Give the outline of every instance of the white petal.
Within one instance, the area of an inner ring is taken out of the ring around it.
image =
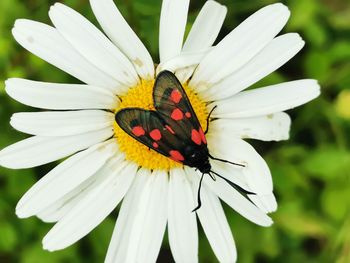
[[[189,67],[194,65],[198,65],[198,64],[206,54],[207,54],[208,50],[202,50],[204,51],[196,52],[183,52],[177,56],[164,62],[159,64],[157,68],[157,74],[162,71],[166,70],[174,72],[179,69]]]
[[[251,199],[254,204],[258,207],[264,212],[267,213],[271,213],[276,211],[278,205],[275,197],[273,193],[268,193],[270,194],[260,194],[248,195],[249,199]]]
[[[299,35],[295,33],[290,33],[278,37],[273,40],[258,54],[240,69],[210,88],[205,90],[201,95],[206,99],[214,100],[226,98],[235,94],[247,88],[279,68],[287,62],[301,50],[305,43]]]
[[[112,0],[90,0],[90,4],[97,19],[103,29],[108,36],[121,51],[130,59],[139,75],[144,79],[153,79],[154,75],[154,66],[153,61],[149,53],[143,44],[125,20],[117,8]]]
[[[123,84],[129,86],[133,86],[137,84],[138,80],[137,74],[131,62],[122,54],[118,48],[111,43],[109,39],[98,30],[94,25],[81,15],[72,9],[60,3],[57,3],[51,7],[49,14],[53,23],[58,30],[73,47],[84,57],[91,63],[110,76],[114,79]],[[116,93],[120,92],[123,90],[117,89]]]
[[[183,47],[183,52],[192,52],[200,50],[204,50],[212,46],[218,35],[220,31],[225,18],[227,12],[227,8],[215,1],[210,0],[205,2],[205,4],[198,15],[188,35]],[[187,82],[192,75],[197,65],[177,70],[176,75],[182,84],[183,83]]]
[[[263,212],[244,197],[237,191],[221,178],[216,178],[216,181],[214,181],[209,177],[205,177],[204,182],[209,188],[212,191],[221,199],[227,203],[230,207],[249,220],[259,225],[264,226],[269,226],[273,223],[271,218],[269,217]]]
[[[195,213],[191,212],[196,206],[196,205],[193,199],[193,195],[191,187],[186,178],[186,175],[183,169],[173,169],[170,174],[169,191],[168,220],[168,227],[169,243],[175,262],[198,262],[198,237],[196,217]]]
[[[183,47],[183,52],[190,52],[202,50],[212,46],[218,35],[220,31],[227,13],[227,8],[219,3],[215,1],[210,0],[205,2],[205,4],[198,15],[187,37]]]
[[[181,68],[176,71],[175,74],[177,78],[180,82],[181,83],[187,83],[189,79],[190,79],[193,74],[194,70],[196,69],[197,65],[193,66],[190,66],[185,68]]]
[[[228,223],[223,209],[219,200],[206,186],[202,184],[201,195],[202,207],[196,211],[204,231],[213,250],[219,262],[236,262],[237,254],[234,240]],[[196,198],[197,193],[199,181],[197,176],[193,176],[191,171],[185,170],[188,172],[192,182],[192,186],[193,194]]]
[[[106,162],[109,158],[117,153],[117,148],[114,140],[110,140],[110,141],[97,145],[74,155],[61,163],[42,178],[23,196],[17,205],[16,210],[16,214],[21,218],[29,217],[37,214],[56,202],[66,195],[69,194],[96,173]]]
[[[86,196],[97,188],[102,180],[106,179],[110,174],[106,172],[106,167],[101,167],[95,174],[91,176],[82,183],[73,189],[73,190],[59,198],[59,199],[35,215],[45,222],[49,222],[51,223],[56,222],[60,220],[74,207],[79,203],[86,198]],[[116,153],[114,157],[107,161],[107,167],[114,163],[115,169],[119,169],[119,167],[124,167],[124,155]]]
[[[161,245],[166,226],[167,216],[167,203],[168,183],[167,174],[164,172],[157,172],[152,175],[146,170],[140,170],[130,190],[126,196],[121,207],[115,228],[105,261],[106,263],[123,262],[137,262],[152,263],[156,261]]]
[[[247,191],[254,192],[251,188],[258,189],[254,195],[248,195],[249,199],[251,199],[253,203],[265,213],[270,213],[276,211],[277,207],[277,202],[272,191],[267,194],[265,190],[262,194],[260,188],[258,185],[251,187],[251,183],[248,178],[254,177],[254,174],[247,172],[243,172],[238,170],[227,164],[215,161],[211,161],[212,170],[219,174],[229,181],[239,186]],[[260,194],[259,192],[260,189]]]
[[[211,153],[215,157],[231,161],[237,163],[245,165],[245,167],[243,168],[227,164],[225,164],[225,169],[218,167],[216,167],[221,174],[226,178],[236,183],[235,178],[237,178],[237,173],[241,173],[241,177],[243,177],[248,187],[245,189],[254,193],[260,197],[261,195],[261,202],[268,201],[273,201],[265,206],[269,207],[268,211],[273,211],[277,209],[277,204],[274,198],[264,198],[273,195],[273,184],[270,170],[264,160],[254,149],[254,148],[244,141],[239,139],[235,139],[226,133],[210,133],[208,136],[208,145],[216,145],[210,148]],[[262,210],[266,212],[267,208]],[[234,174],[234,178],[230,176]],[[215,144],[213,143],[215,138]]]
[[[55,202],[48,207],[37,213],[36,216],[44,222],[49,223],[53,223],[57,222],[73,208],[77,204],[84,198],[86,194],[94,188],[95,177],[91,175],[91,177],[77,187],[69,193],[63,196]]]
[[[65,157],[96,144],[109,138],[113,135],[113,131],[110,127],[96,131],[77,135],[58,137],[48,137],[34,136],[11,145],[0,151],[0,165],[12,169],[21,169],[39,166]]]
[[[46,112],[29,112],[17,113],[12,116],[10,122],[11,126],[20,131],[26,133],[33,135],[46,136],[66,136],[79,134],[94,131],[113,126],[114,118],[114,114],[109,112],[98,110],[86,110],[82,111],[68,111]]]
[[[79,54],[60,34],[56,29],[45,24],[29,20],[21,19],[16,21],[15,25],[12,32],[17,42],[29,51],[53,65],[75,77],[83,82],[92,85],[100,86],[106,88],[113,88],[119,84],[111,77],[101,71]]]
[[[236,167],[232,167],[232,165],[228,165],[225,163],[213,160],[210,161],[212,167],[212,171],[214,171],[233,183],[248,191],[251,191],[246,178],[242,171],[240,169],[236,169]],[[215,151],[212,153],[216,153]]]
[[[182,49],[183,41],[187,19],[187,15],[189,6],[189,0],[163,0],[162,5],[160,20],[159,44],[160,62],[165,62],[170,59],[174,58],[175,56],[179,55]]]
[[[218,108],[213,113],[213,117],[224,118],[244,118],[264,115],[283,111],[297,107],[310,101],[319,96],[320,92],[320,87],[316,80],[310,80],[306,79],[304,80],[300,80],[283,83],[253,90],[244,91],[228,99],[216,102]]]
[[[101,88],[92,86],[84,85],[62,84],[49,83],[32,81],[24,79],[10,79],[6,81],[6,93],[14,99],[29,106],[48,109],[57,110],[95,109],[115,109],[118,104],[118,99],[110,92]]]
[[[263,116],[246,118],[224,119],[218,119],[210,123],[210,127],[215,133],[220,132],[228,134],[233,137],[244,138],[256,139],[264,141],[275,141],[286,140],[289,138],[289,134],[291,122],[291,120],[288,114],[282,112]]]
[[[228,134],[224,133],[215,133],[215,135],[211,133],[207,135],[208,145],[213,145],[210,149],[210,151],[214,157],[224,159],[236,163],[245,165],[245,167],[234,166],[229,164],[225,164],[227,168],[231,168],[237,172],[241,172],[245,177],[251,191],[255,193],[267,194],[272,192],[273,186],[270,170],[264,160],[254,149],[251,145],[241,139],[233,138]]]
[[[244,168],[232,166],[232,169],[237,169],[242,172],[242,176],[244,176],[250,189],[246,189],[258,194],[264,195],[272,193],[272,184],[271,175],[266,164],[260,156],[255,152],[253,148],[248,148],[249,145],[243,141],[234,143],[236,140],[231,141],[225,137],[225,140],[215,135],[215,144],[207,144],[216,146],[209,149],[211,153],[214,157],[225,159],[237,163],[245,164]],[[205,176],[203,180],[213,192],[240,214],[256,224],[264,226],[268,226],[272,224],[272,220],[237,191],[221,178],[217,178],[214,182],[209,176]],[[227,176],[227,177],[228,181],[234,179]],[[208,139],[213,142],[210,136]],[[195,176],[196,172],[193,172],[193,176]]]
[[[104,178],[98,182],[96,187],[92,190],[74,207],[53,227],[43,240],[44,249],[51,251],[59,250],[67,247],[82,238],[103,221],[115,208],[117,206],[128,190],[135,177],[137,168],[136,164],[121,165],[120,161],[115,162],[112,159],[106,166],[97,173],[104,177]]]
[[[192,87],[202,85],[203,82],[211,84],[215,83],[221,80],[244,65],[260,51],[279,33],[286,23],[289,17],[290,13],[287,7],[279,3],[262,8],[243,22],[229,34],[217,45],[215,49],[206,56],[198,67],[190,83]]]

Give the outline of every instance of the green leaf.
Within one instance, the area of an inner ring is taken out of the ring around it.
[[[0,239],[0,251],[7,252],[13,251],[18,241],[18,238],[16,232],[13,225],[9,224],[10,223],[0,221],[0,234],[1,232]]]
[[[329,181],[333,181],[337,178],[341,178],[349,176],[349,172],[350,154],[348,151],[330,147],[328,148],[321,148],[317,151],[310,153],[308,157],[303,164],[303,168],[314,177],[322,178]]]

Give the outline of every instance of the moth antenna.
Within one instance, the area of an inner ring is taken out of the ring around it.
[[[227,160],[222,159],[211,156],[213,155],[208,154],[209,157],[214,160],[226,163],[233,165],[239,166],[242,167],[246,167],[245,165],[237,163],[231,162]]]
[[[240,192],[245,194],[248,195],[256,195],[256,193],[251,192],[232,182],[227,179],[219,174],[211,170],[210,172],[214,174],[225,181],[234,188]]]
[[[213,112],[217,107],[217,105],[215,105],[211,110],[208,115],[206,122],[207,122],[206,130],[205,130],[204,134],[208,134],[207,133],[209,129],[209,122],[211,115]]]
[[[201,203],[200,192],[202,184],[203,178],[205,174],[206,173],[203,173],[200,180],[197,194],[197,200],[198,204],[196,208],[191,211],[194,212],[198,210],[201,206]]]

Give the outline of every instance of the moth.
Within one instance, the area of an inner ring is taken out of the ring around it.
[[[180,82],[172,72],[168,71],[162,71],[158,75],[155,81],[153,92],[153,99],[155,111],[138,108],[125,108],[116,113],[115,118],[116,122],[125,132],[136,140],[153,150],[177,162],[199,170],[202,174],[198,189],[198,205],[193,211],[197,210],[201,207],[200,192],[203,178],[205,174],[209,175],[214,181],[217,175],[242,193],[249,194],[254,194],[245,190],[213,171],[210,163],[210,159],[244,167],[244,165],[213,157],[209,152],[206,137],[209,127],[209,123],[211,114],[216,107],[213,108],[207,118],[207,128],[203,130],[186,93]]]

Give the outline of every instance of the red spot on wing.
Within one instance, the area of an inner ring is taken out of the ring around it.
[[[200,136],[203,143],[206,144],[207,144],[207,141],[204,133],[201,127],[199,130],[199,132]]]
[[[184,157],[183,156],[179,151],[175,150],[172,150],[168,153],[170,154],[170,158],[175,161],[180,162],[184,161]]]
[[[152,144],[154,148],[158,148],[159,147],[158,143],[154,142],[152,143],[154,144]]]
[[[190,112],[186,112],[185,115],[187,118],[191,118],[191,113]]]
[[[178,103],[179,103],[182,98],[182,96],[180,92],[176,89],[175,88],[172,92],[170,97],[173,102],[177,104]]]
[[[171,115],[171,118],[177,121],[180,120],[182,120],[184,116],[184,115],[182,111],[180,109],[176,108],[177,109],[174,109]]]
[[[174,130],[168,125],[165,125],[165,127],[170,133],[175,134]]]
[[[197,130],[193,129],[191,133],[191,137],[192,141],[198,145],[201,145],[202,141],[201,135],[200,134]]]
[[[135,136],[139,137],[145,135],[145,130],[140,126],[136,126],[132,128],[132,132]]]
[[[159,129],[155,129],[150,132],[150,136],[153,140],[158,141],[160,140],[162,136],[160,131]]]

